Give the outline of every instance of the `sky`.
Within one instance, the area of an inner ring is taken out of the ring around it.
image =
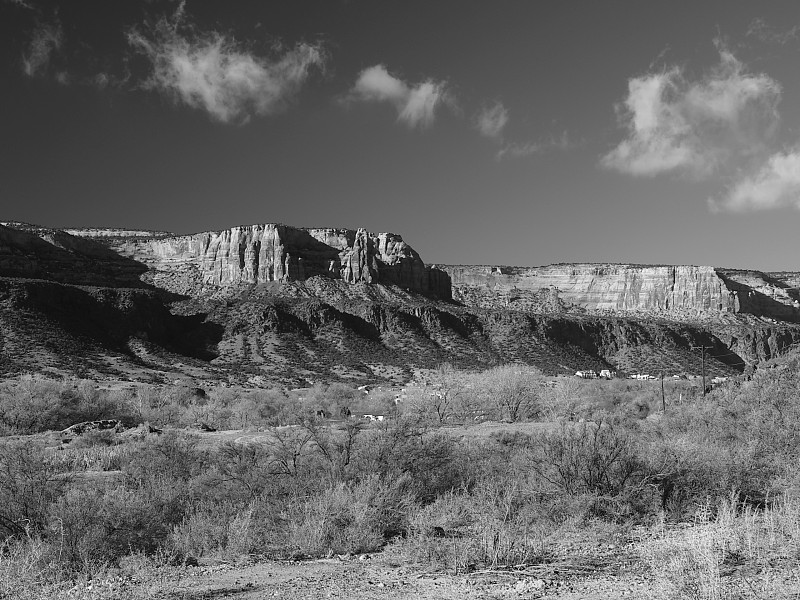
[[[124,227],[191,233],[258,223],[281,223],[302,227],[342,227],[399,233],[428,263],[532,266],[574,262],[708,265],[771,271],[800,269],[800,4],[793,0],[552,1],[282,0],[179,1],[175,0],[0,0],[0,221],[17,220],[53,227]]]

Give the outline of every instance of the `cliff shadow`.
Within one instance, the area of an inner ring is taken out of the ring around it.
[[[302,260],[302,274],[298,272],[292,274],[295,278],[304,280],[317,275],[330,278],[334,277],[330,268],[331,263],[340,265],[340,250],[321,241],[312,236],[308,231],[299,229],[290,229],[291,233],[287,232],[286,250],[291,258]],[[300,270],[299,264],[290,264],[290,268]]]
[[[728,288],[737,294],[737,312],[751,314],[755,316],[772,318],[794,323],[800,323],[800,308],[780,302],[746,284],[733,280],[721,273],[717,273]],[[776,279],[765,276],[764,281],[782,289],[789,288],[786,284]],[[795,302],[800,302],[797,298],[786,292]]]
[[[143,263],[123,256],[94,240],[77,237],[58,230],[36,230],[39,234],[24,230],[0,226],[0,276],[47,280],[66,284],[111,287],[153,288],[139,279],[149,269]]]
[[[207,320],[207,314],[201,313],[185,316],[170,314],[162,344],[165,348],[170,349],[181,355],[199,359],[207,362],[219,357],[218,346],[223,337],[225,329],[222,325]]]
[[[101,287],[83,287],[38,279],[13,278],[0,278],[0,296],[20,318],[45,325],[31,328],[37,338],[30,342],[53,348],[57,354],[74,353],[82,354],[84,349],[96,346],[130,355],[129,342],[130,338],[138,338],[184,356],[208,360],[216,358],[215,347],[222,340],[223,326],[208,321],[206,312],[185,316],[172,314],[159,291],[144,289]]]

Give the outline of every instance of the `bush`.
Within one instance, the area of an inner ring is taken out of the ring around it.
[[[380,423],[378,427],[364,432],[359,438],[359,444],[347,471],[349,477],[356,480],[376,474],[387,479],[404,480],[412,492],[422,501],[433,501],[438,494],[462,486],[470,476],[465,455],[459,452],[456,441],[443,432],[428,432],[418,419],[398,418]]]
[[[630,435],[619,427],[605,423],[584,423],[578,424],[562,423],[558,431],[543,435],[535,444],[537,455],[533,462],[532,467],[536,473],[560,492],[572,496],[586,494],[610,497],[622,495],[632,489],[640,489],[646,475],[645,465],[637,456],[637,449]]]
[[[241,510],[233,510],[233,505],[207,505],[202,503],[185,516],[181,522],[175,525],[170,535],[170,546],[176,556],[183,557],[199,557],[211,554],[227,559],[234,559],[242,555],[249,554],[259,548],[257,515],[255,514],[258,503],[254,501]]]
[[[10,537],[21,537],[27,535],[37,535],[45,529],[47,521],[47,512],[49,507],[69,485],[69,477],[58,477],[59,470],[48,461],[45,451],[41,445],[28,440],[18,441],[0,440],[0,541]]]
[[[387,539],[406,530],[407,524],[407,514],[414,501],[401,481],[390,481],[373,475],[359,482],[349,484],[341,483],[327,489],[320,494],[310,498],[298,499],[288,508],[288,546],[305,555],[319,556],[331,553],[359,553],[376,551],[383,547]]]

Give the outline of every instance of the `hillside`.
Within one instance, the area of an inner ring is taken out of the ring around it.
[[[571,373],[578,369],[611,368],[630,373],[700,374],[701,354],[692,347],[706,346],[709,375],[729,375],[781,354],[800,341],[800,306],[795,273],[770,274],[709,267],[575,264],[542,267],[430,266],[399,235],[344,229],[302,229],[271,223],[189,235],[118,229],[73,229],[62,231],[9,222],[0,226],[0,369],[6,374],[35,370],[77,374],[88,377],[162,381],[185,378],[258,386],[271,382],[297,386],[320,380],[405,381],[417,370],[447,361],[468,369],[506,362],[532,363],[549,373]]]

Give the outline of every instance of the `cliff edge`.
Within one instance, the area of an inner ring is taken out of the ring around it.
[[[584,263],[555,265],[531,268],[498,266],[440,266],[451,278],[454,299],[465,304],[485,308],[505,308],[546,312],[557,310],[584,311],[597,314],[646,313],[677,319],[743,313],[795,322],[800,321],[800,296],[797,288],[792,288],[789,274],[768,274],[760,272],[717,268],[709,266],[668,266]]]
[[[410,291],[445,300],[451,298],[449,278],[443,271],[426,266],[418,254],[398,235],[390,233],[371,233],[363,229],[305,229],[276,224],[259,224],[232,228],[219,231],[179,236],[155,232],[151,235],[137,231],[133,236],[122,230],[69,230],[72,235],[89,237],[104,244],[121,256],[142,263],[150,269],[157,284],[173,291],[195,295],[210,287],[224,287],[272,282],[304,281],[317,275],[350,283],[378,283],[395,285]]]

